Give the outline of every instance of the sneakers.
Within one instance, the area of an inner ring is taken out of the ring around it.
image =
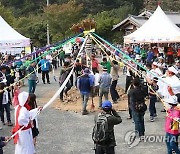
[[[82,115],[85,115],[89,114],[87,110],[86,110],[82,112]]]
[[[154,117],[150,117],[150,122],[154,122]]]
[[[9,126],[13,126],[14,125],[10,122],[7,122],[8,127]]]
[[[161,110],[161,112],[166,112],[165,108],[164,110]]]
[[[129,116],[128,118],[127,116],[127,120],[129,120],[133,118]]]
[[[156,114],[154,114],[154,118],[158,118],[158,115]]]

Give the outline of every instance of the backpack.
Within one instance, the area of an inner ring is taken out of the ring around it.
[[[97,120],[93,129],[92,138],[95,144],[107,144],[110,140],[110,135],[109,135],[110,133],[108,129],[108,122],[107,118],[111,115],[108,115],[104,113],[99,113],[101,114],[98,114]]]

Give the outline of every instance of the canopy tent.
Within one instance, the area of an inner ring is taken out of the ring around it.
[[[1,50],[2,48],[19,47],[25,47],[30,45],[30,39],[25,37],[12,28],[0,15],[0,46]]]
[[[141,27],[134,32],[126,36],[124,36],[124,43],[165,43],[180,42],[180,28],[177,27],[166,15],[163,11],[159,5],[156,10],[152,16],[150,17],[148,21],[144,23]]]

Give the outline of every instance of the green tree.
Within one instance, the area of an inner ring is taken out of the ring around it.
[[[146,9],[150,10],[154,10],[156,9],[159,2],[160,2],[160,4],[161,8],[165,11],[177,11],[177,13],[180,9],[180,1],[178,0],[165,0],[161,1],[157,0],[144,0],[144,5]]]
[[[120,43],[122,43],[123,39],[122,39],[123,37],[121,32],[113,31],[112,32],[113,25],[117,24],[118,23],[128,16],[129,13],[133,12],[133,7],[131,6],[125,6],[123,7],[119,7],[118,9],[114,9],[110,11],[104,11],[94,16],[94,18],[96,22],[96,32],[103,37],[108,39],[113,42]]]
[[[52,35],[53,35],[52,39],[56,41],[58,41],[54,38],[54,34],[56,37],[58,33],[59,36],[63,36],[64,39],[66,36],[66,31],[70,31],[69,30],[73,24],[80,20],[81,18],[82,5],[76,5],[75,2],[71,1],[70,2],[60,5],[54,4],[44,8],[44,20],[48,21]]]
[[[10,26],[15,26],[15,22],[16,20],[14,16],[13,17],[13,13],[11,9],[9,8],[7,8],[2,5],[1,4],[0,2],[0,17],[1,15],[3,19],[4,18],[8,24],[12,25]]]
[[[17,26],[18,31],[25,35],[25,36],[30,38],[32,41],[34,46],[45,46],[46,44],[46,23],[44,22],[43,21],[41,16],[40,15],[38,16],[33,15],[28,17],[24,17],[18,18],[20,19],[16,22],[18,23]]]

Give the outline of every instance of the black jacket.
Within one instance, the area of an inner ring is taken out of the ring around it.
[[[107,115],[108,127],[109,130],[108,130],[110,133],[110,137],[112,140],[106,145],[99,145],[102,146],[109,147],[116,146],[115,136],[114,133],[114,125],[117,125],[121,123],[122,121],[121,117],[120,116],[115,110],[111,110],[111,112],[106,112]],[[98,116],[96,116],[95,119],[95,123],[96,123]]]
[[[141,87],[135,87],[135,88],[130,90],[128,94],[128,95],[130,99],[130,108],[133,110],[135,110],[135,102],[145,102],[145,99],[146,95],[144,89],[143,91]]]
[[[2,110],[2,105],[3,97],[3,93],[4,92],[0,93],[0,113]],[[0,114],[1,116],[1,112]]]

